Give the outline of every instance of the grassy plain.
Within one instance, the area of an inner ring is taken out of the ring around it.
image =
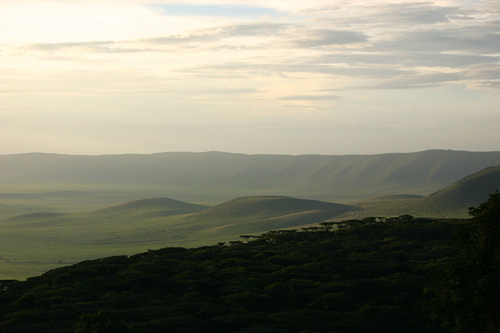
[[[220,241],[237,240],[241,234],[258,234],[272,229],[292,227],[318,222],[347,211],[351,207],[316,201],[274,197],[252,197],[230,201],[206,210],[207,206],[193,204],[167,199],[157,199],[141,200],[109,207],[109,204],[137,198],[138,194],[127,187],[122,187],[123,191],[115,191],[102,187],[100,191],[81,187],[73,191],[57,191],[53,188],[44,188],[45,192],[27,191],[23,193],[17,189],[16,195],[3,195],[0,218],[0,279],[21,279],[43,273],[49,269],[86,260],[115,255],[128,255],[169,246],[189,247],[215,244]],[[143,193],[154,193],[149,187]],[[73,212],[78,209],[87,211]]]
[[[468,205],[452,207],[441,205],[443,206],[429,204],[428,197],[413,195],[392,195],[390,196],[382,196],[349,202],[347,203],[360,209],[346,213],[336,217],[335,220],[348,219],[359,219],[370,216],[391,217],[408,214],[417,217],[452,218],[468,218]]]
[[[184,186],[145,184],[115,184],[73,183],[45,183],[25,184],[20,183],[16,184],[0,184],[0,217],[7,217],[27,213],[44,211],[68,213],[94,210],[129,201],[155,197],[170,197],[189,202],[208,204],[214,204],[233,198],[230,193],[210,196],[208,191],[188,189]]]

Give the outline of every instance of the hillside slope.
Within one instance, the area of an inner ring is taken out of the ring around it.
[[[299,156],[279,155],[250,155],[214,152],[200,153],[162,153],[146,155],[123,155],[79,156],[36,153],[0,156],[0,183],[116,183],[149,184],[175,186],[177,193],[203,193],[207,197],[221,195],[228,197],[269,194],[275,194],[327,199],[344,198],[360,198],[378,195],[404,193],[426,195],[484,168],[500,164],[500,152],[473,152],[442,150],[431,150],[422,152],[369,155],[303,155]]]
[[[151,198],[132,201],[97,210],[92,213],[96,215],[137,214],[146,215],[149,217],[155,217],[185,214],[196,213],[208,208],[207,206],[188,203],[169,198],[163,198]]]
[[[449,186],[442,189],[420,200],[419,205],[424,209],[430,209],[446,211],[450,211],[459,209],[464,210],[478,205],[488,199],[488,195],[500,190],[500,165],[486,168],[476,173],[470,175]]]
[[[211,233],[223,235],[247,233],[257,233],[276,229],[294,227],[320,222],[349,211],[355,210],[353,206],[318,201],[279,196],[253,196],[237,198],[207,209],[197,214],[191,215],[185,219],[190,222],[194,221],[201,225],[202,224]]]
[[[426,196],[397,195],[387,196],[380,196],[364,199],[351,203],[360,210],[342,215],[341,218],[357,218],[369,216],[396,216],[404,214],[411,214],[415,216],[455,217],[460,218],[465,218],[469,216],[467,208],[476,206],[487,200],[489,195],[500,189],[500,165],[483,169],[483,170],[472,174],[430,195]]]

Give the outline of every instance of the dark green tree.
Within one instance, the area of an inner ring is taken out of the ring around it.
[[[469,209],[472,217],[469,223],[458,228],[455,233],[453,239],[458,251],[456,256],[450,263],[442,275],[438,284],[437,292],[434,304],[434,314],[436,318],[440,319],[444,327],[456,332],[500,332],[500,193],[490,194],[490,199],[478,207]]]
[[[87,314],[80,316],[79,320],[76,324],[76,333],[115,333],[130,332],[127,326],[123,324],[116,314],[105,310],[100,310],[94,314]]]

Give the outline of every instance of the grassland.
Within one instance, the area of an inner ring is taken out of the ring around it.
[[[76,213],[48,212],[35,212],[14,216],[5,215],[0,221],[2,242],[0,246],[0,273],[2,279],[13,278],[19,279],[39,274],[51,268],[75,263],[84,260],[114,255],[127,255],[168,246],[193,246],[210,245],[222,241],[237,240],[240,235],[260,233],[273,229],[294,227],[319,222],[352,209],[348,206],[317,201],[273,196],[269,197],[248,197],[236,199],[210,208],[200,205],[163,198],[140,200],[91,211]]]
[[[197,189],[180,189],[173,185],[137,184],[119,183],[121,184],[97,183],[18,183],[14,184],[0,184],[0,217],[3,218],[33,212],[50,211],[48,212],[71,213],[82,212],[94,210],[130,201],[155,197],[174,197],[184,201],[212,205],[234,198],[231,193],[216,193],[211,197],[210,192]]]

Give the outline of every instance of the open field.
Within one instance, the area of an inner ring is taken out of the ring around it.
[[[294,227],[319,222],[352,209],[353,207],[323,202],[282,197],[247,197],[229,201],[211,208],[169,199],[147,199],[82,213],[40,212],[7,217],[0,220],[2,242],[0,248],[0,266],[1,278],[23,278],[41,273],[51,268],[75,263],[84,260],[113,255],[127,255],[168,246],[185,246],[189,247],[214,244],[221,241],[237,240],[241,234],[257,234],[273,229]]]
[[[59,183],[34,183],[28,184],[19,183],[15,184],[1,184],[0,189],[0,217],[7,217],[32,212],[48,211],[65,213],[89,211],[129,201],[155,197],[174,197],[184,201],[213,205],[235,197],[231,193],[215,195],[210,199],[209,191],[189,189],[179,186],[170,185],[136,184]]]

